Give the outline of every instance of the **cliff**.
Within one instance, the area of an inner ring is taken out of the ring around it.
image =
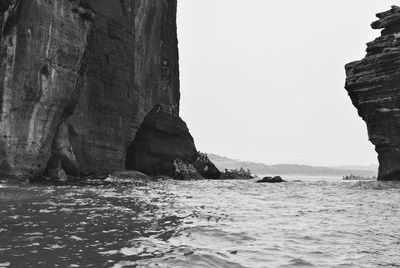
[[[382,29],[381,36],[372,42],[367,44],[367,54],[364,59],[346,65],[346,71],[347,77],[345,87],[353,103],[362,119],[366,122],[370,141],[374,144],[378,154],[379,166],[378,179],[383,180],[400,180],[400,7],[393,6],[389,11],[377,14],[378,20],[371,24],[373,29]]]
[[[179,75],[176,24],[176,0],[34,0],[0,0],[1,49],[0,64],[0,173],[11,177],[28,178],[42,175],[53,162],[61,162],[63,169],[70,175],[102,174],[125,168],[126,152],[145,116],[157,104],[174,105],[179,112]]]

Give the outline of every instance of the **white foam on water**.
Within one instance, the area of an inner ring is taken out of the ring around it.
[[[40,232],[34,232],[32,233],[26,233],[23,235],[30,236],[39,236],[44,234]]]
[[[43,249],[53,250],[54,249],[58,249],[65,248],[65,246],[57,245],[59,244],[55,244],[53,245],[49,246],[51,247],[46,247]]]
[[[121,261],[117,263],[111,268],[121,268],[134,265],[136,264],[135,262],[127,261]]]
[[[73,235],[70,237],[70,238],[77,241],[82,241],[85,240],[77,236]]]
[[[104,255],[114,255],[119,253],[119,250],[109,250],[111,251],[107,251],[99,252],[99,254]]]
[[[54,210],[43,209],[39,210],[39,213],[52,213],[56,211]]]
[[[120,254],[121,253],[127,256],[132,256],[141,254],[144,250],[144,247],[141,246],[137,247],[129,247],[131,248],[125,247],[120,250]]]
[[[115,229],[111,229],[113,230],[108,230],[107,231],[105,230],[101,232],[105,233],[109,233],[116,232],[119,230]]]

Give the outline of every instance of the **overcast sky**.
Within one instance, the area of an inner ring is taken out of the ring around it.
[[[375,13],[387,10],[400,1],[378,0],[338,0],[334,1],[320,0],[287,1],[277,0],[180,0],[178,4],[178,28],[180,52],[181,90],[181,116],[187,123],[199,150],[233,158],[268,163],[299,163],[319,165],[359,164],[364,165],[377,163],[374,147],[369,143],[365,124],[358,116],[344,88],[345,78],[344,64],[364,58],[366,43],[375,39],[380,33],[370,28],[370,23],[375,20]]]

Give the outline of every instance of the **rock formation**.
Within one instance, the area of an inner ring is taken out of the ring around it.
[[[14,0],[0,0],[1,47],[0,64],[0,174],[14,177],[29,178],[43,174],[48,166],[61,164],[63,169],[70,175],[102,174],[116,170],[124,169],[126,152],[146,114],[158,103],[173,105],[179,110],[179,78],[176,24],[176,0]]]
[[[177,108],[173,106],[157,105],[146,117],[139,129],[134,140],[128,148],[126,165],[128,169],[137,170],[146,174],[155,176],[158,175],[167,175],[179,179],[202,179],[203,177],[209,179],[218,179],[220,175],[219,171],[206,156],[198,153],[191,135],[185,122],[179,117]]]
[[[265,177],[262,179],[255,182],[257,183],[278,183],[287,182],[284,180],[279,176],[274,176],[276,177]]]
[[[210,160],[207,154],[201,153],[199,152],[196,156],[194,162],[193,160],[192,164],[197,171],[206,179],[220,179],[222,174],[221,173],[214,163]]]
[[[383,180],[400,180],[400,7],[393,6],[389,11],[377,14],[378,20],[371,24],[373,29],[383,29],[380,36],[374,41],[367,44],[367,54],[364,59],[346,65],[346,70],[347,78],[345,87],[353,103],[362,119],[366,122],[370,141],[374,144],[378,155],[379,165],[379,172],[378,179]]]

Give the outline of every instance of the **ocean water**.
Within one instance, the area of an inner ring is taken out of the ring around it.
[[[371,181],[343,181],[338,178],[295,177],[288,177],[289,182],[281,184],[257,184],[252,181],[196,181],[124,182],[105,184],[94,181],[86,185],[24,185],[0,184],[0,267],[400,267],[400,184]]]

